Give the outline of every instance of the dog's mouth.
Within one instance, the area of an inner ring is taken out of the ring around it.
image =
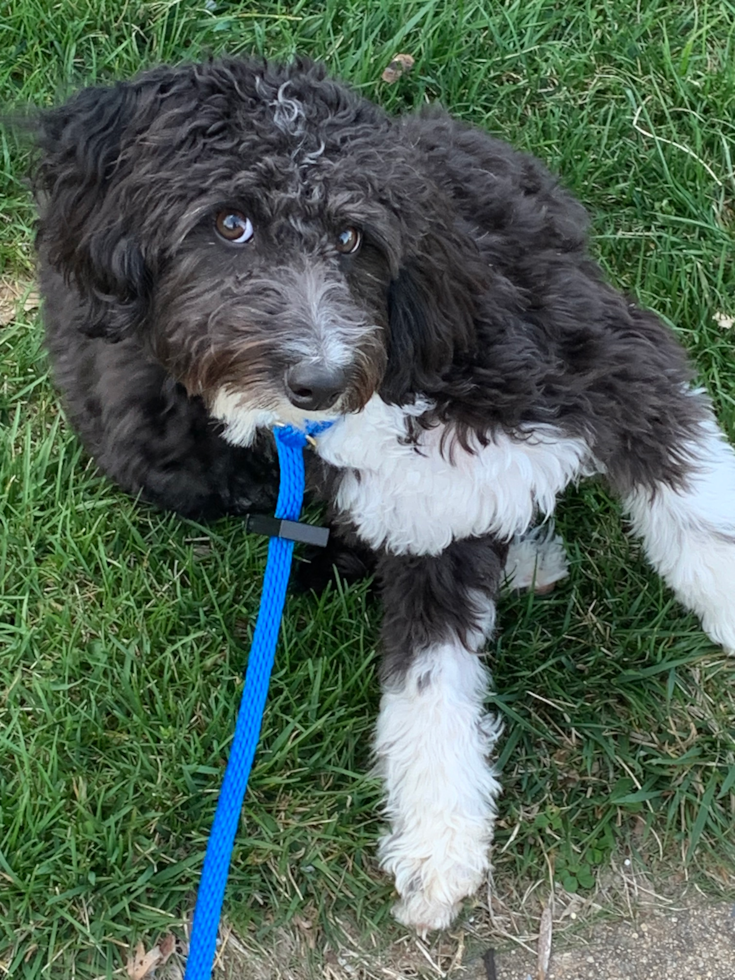
[[[188,362],[179,375],[189,393],[202,397],[211,415],[225,424],[225,436],[235,444],[246,445],[253,441],[257,429],[283,423],[303,428],[308,421],[325,421],[360,412],[380,386],[385,371],[387,356],[381,328],[357,331],[350,346],[342,337],[328,344],[317,345],[310,339],[277,338],[263,329],[245,338],[241,332],[236,341],[225,345],[213,345],[207,335],[207,346],[189,355]]]
[[[306,375],[298,372],[285,381],[282,395],[249,386],[246,390],[226,384],[204,398],[212,416],[225,424],[224,436],[231,443],[242,446],[252,444],[257,430],[285,424],[302,430],[310,422],[332,422],[345,415],[359,412],[373,394],[372,390],[364,391],[349,384],[337,386],[336,379],[309,374],[310,384],[306,383]]]

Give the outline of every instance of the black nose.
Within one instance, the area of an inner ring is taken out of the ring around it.
[[[346,374],[342,369],[328,368],[317,363],[303,362],[289,369],[285,379],[287,396],[293,405],[304,410],[321,410],[329,408],[335,404],[345,388]]]

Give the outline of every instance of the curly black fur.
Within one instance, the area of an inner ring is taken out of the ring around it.
[[[215,387],[238,379],[260,394],[278,384],[289,360],[273,338],[298,330],[298,314],[273,297],[278,267],[324,250],[324,234],[347,220],[365,229],[360,256],[334,259],[328,273],[345,279],[352,303],[359,303],[386,337],[367,335],[346,408],[357,409],[376,388],[386,400],[403,404],[420,391],[436,402],[420,425],[451,420],[464,441],[470,431],[486,438],[497,426],[512,432],[523,422],[550,422],[587,439],[619,489],[658,479],[679,480],[684,467],[674,447],[700,418],[695,400],[679,397],[692,374],[673,336],[659,321],[608,287],[586,252],[586,214],[539,162],[434,109],[396,120],[326,76],[323,67],[302,61],[283,67],[258,62],[228,61],[154,70],[112,87],[85,89],[68,103],[39,117],[40,157],[35,184],[42,208],[38,240],[48,346],[73,421],[101,467],[126,489],[184,513],[236,512],[272,503],[273,456],[227,446],[203,408]],[[262,269],[245,267],[240,252],[212,240],[211,212],[237,202],[268,232],[258,242],[270,282],[249,285]],[[273,106],[286,82],[288,98],[307,108],[298,133],[274,125]]]

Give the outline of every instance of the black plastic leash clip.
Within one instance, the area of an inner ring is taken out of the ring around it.
[[[277,537],[318,547],[326,547],[330,532],[329,528],[322,527],[265,515],[249,514],[246,521],[246,528],[248,532],[264,535],[268,537]]]

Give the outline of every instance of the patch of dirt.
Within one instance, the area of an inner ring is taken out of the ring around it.
[[[668,914],[658,911],[642,916],[633,922],[605,923],[589,929],[576,938],[575,947],[554,953],[546,980],[732,980],[735,975],[735,907],[728,903],[709,907],[684,908]],[[534,959],[525,950],[519,949],[497,956],[497,980],[535,980]],[[487,980],[487,975],[478,971],[476,980]]]

